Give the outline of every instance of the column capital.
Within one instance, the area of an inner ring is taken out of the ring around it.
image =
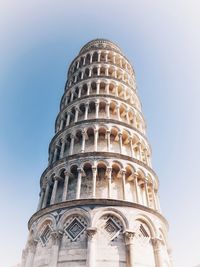
[[[159,238],[151,238],[151,241],[155,250],[156,248],[158,250],[159,249],[161,244],[163,244],[163,240]]]
[[[86,229],[88,239],[91,240],[93,239],[97,231],[97,228],[95,227],[91,227]]]
[[[78,173],[83,173],[83,169],[80,167],[77,168]]]
[[[124,169],[121,169],[121,174],[125,174],[126,173],[126,169],[122,168]]]
[[[28,242],[28,249],[29,249],[34,252],[34,251],[36,248],[38,242],[39,241],[33,238],[31,238]]]
[[[97,171],[97,166],[92,166],[92,171],[95,172]]]
[[[59,244],[59,243],[61,240],[63,235],[63,231],[59,230],[54,230],[56,231],[52,231],[51,234],[51,235],[54,245]]]
[[[135,232],[131,230],[127,230],[124,232],[125,240],[126,245],[133,244],[133,240],[135,236]]]

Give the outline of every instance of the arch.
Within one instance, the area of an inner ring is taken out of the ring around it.
[[[124,214],[120,211],[114,208],[108,207],[104,208],[103,208],[99,210],[99,211],[95,213],[94,217],[92,218],[91,227],[96,227],[98,221],[101,217],[105,215],[109,215],[117,217],[121,222],[123,226],[123,230],[126,231],[126,229],[129,229],[129,222]]]
[[[91,220],[90,213],[84,210],[85,209],[78,208],[74,208],[69,210],[68,210],[63,213],[58,223],[57,229],[58,228],[59,230],[63,230],[64,225],[67,219],[72,216],[77,215],[84,217],[86,219],[88,226],[91,224]]]

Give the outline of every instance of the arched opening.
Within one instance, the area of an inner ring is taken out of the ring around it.
[[[96,52],[94,52],[92,58],[92,62],[97,62],[98,60],[98,53]]]
[[[81,130],[78,130],[75,135],[74,145],[73,154],[77,154],[81,152],[82,140],[82,134]]]
[[[90,127],[90,128],[87,129],[86,134],[85,148],[85,152],[89,152],[94,151],[94,129]]]
[[[107,198],[108,196],[108,182],[107,178],[106,171],[107,168],[105,163],[103,162],[99,162],[97,166],[97,170],[96,185],[96,198]]]
[[[135,203],[137,202],[136,197],[136,190],[134,184],[134,171],[132,167],[133,166],[127,165],[125,169],[126,169],[125,177],[126,179],[125,192],[126,190],[126,200],[131,202],[135,202]]]
[[[84,84],[82,87],[81,92],[81,96],[83,96],[87,95],[87,84]]]
[[[96,82],[92,82],[91,87],[91,94],[96,94],[97,89]]]
[[[115,164],[112,164],[112,174],[111,178],[112,176],[111,183],[111,198],[122,200],[123,198],[123,192],[122,190],[123,186],[122,181],[122,177],[120,171],[121,168],[120,167],[117,163],[113,163]]]
[[[100,85],[100,94],[105,94],[105,88],[106,86],[104,82],[101,82]]]
[[[86,65],[90,64],[90,56],[91,58],[90,54],[87,54],[86,57],[85,61]]]
[[[72,167],[71,165],[69,179],[68,183],[67,196],[67,200],[74,199],[76,198],[77,183],[78,173],[77,168],[79,168],[75,165],[73,165]]]
[[[98,151],[107,151],[106,133],[106,129],[102,127],[100,127],[98,131]]]
[[[115,216],[109,213],[104,215],[98,220],[97,225],[97,229],[101,229],[97,231],[96,250],[97,251],[101,251],[101,253],[96,253],[96,262],[95,266],[100,267],[104,266],[106,261],[106,266],[124,267],[127,266],[126,255],[126,249],[124,239],[124,231],[122,222]]]
[[[118,134],[118,130],[116,128],[112,128],[111,130],[110,137],[110,146],[111,152],[120,153],[119,139]]]
[[[85,105],[83,102],[81,105],[80,103],[79,110],[79,114],[78,121],[82,121],[84,119],[85,115]]]
[[[65,169],[63,169],[60,174],[59,176],[57,188],[56,195],[55,203],[61,202],[62,201],[62,197],[64,184],[65,174],[64,175]]]
[[[83,172],[84,171],[82,176],[81,191],[80,198],[91,198],[92,196],[93,181],[92,178],[93,177],[92,174],[92,167],[90,163],[85,163],[83,168]]]
[[[155,262],[153,248],[151,240],[151,233],[149,228],[146,223],[141,220],[136,220],[135,225],[135,238],[134,236],[135,247],[134,256],[135,260],[134,260],[139,266],[150,267],[155,267]]]
[[[89,77],[89,68],[86,68],[85,70],[84,77],[85,79]]]
[[[96,110],[95,101],[94,103],[93,101],[89,103],[88,118],[89,119],[94,119],[95,118],[95,114]]]
[[[100,102],[99,105],[99,117],[102,118],[106,118],[106,103],[104,102]]]

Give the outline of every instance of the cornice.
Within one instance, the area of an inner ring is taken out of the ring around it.
[[[168,223],[164,216],[162,215],[157,211],[147,207],[139,204],[126,201],[119,200],[105,199],[81,199],[75,200],[77,199],[73,200],[70,200],[52,205],[49,206],[40,210],[33,214],[29,220],[28,225],[28,229],[30,230],[31,225],[37,220],[41,217],[45,215],[58,210],[62,210],[66,208],[80,207],[84,206],[82,207],[88,206],[93,208],[94,206],[97,207],[110,207],[115,206],[124,207],[128,207],[144,211],[152,214],[156,216],[164,223],[168,230],[169,226]]]

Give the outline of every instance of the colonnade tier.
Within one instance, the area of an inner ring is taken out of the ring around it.
[[[160,210],[158,196],[158,180],[152,173],[139,165],[128,161],[109,159],[108,160],[102,159],[96,160],[89,158],[82,161],[72,161],[67,164],[62,164],[46,172],[41,179],[41,185],[40,200],[38,206],[38,210],[47,206],[68,200],[75,199],[97,198],[122,200],[132,202],[143,205],[156,210]]]
[[[49,146],[49,165],[64,157],[75,154],[97,151],[98,152],[110,152],[117,153],[131,157],[139,160],[151,167],[151,149],[146,139],[135,131],[125,127],[110,123],[109,124],[103,123],[93,122],[92,126],[88,121],[72,127],[69,127],[64,130],[59,132],[52,140]]]
[[[135,91],[133,90],[128,86],[124,85],[124,84],[109,77],[98,79],[100,78],[91,77],[93,78],[83,80],[76,85],[73,85],[66,90],[61,100],[60,108],[61,110],[67,105],[77,99],[90,95],[105,95],[108,97],[115,97],[119,100],[120,99],[126,101],[126,103],[130,104],[135,108],[141,111],[141,104],[139,99]]]
[[[77,70],[83,66],[85,66],[89,65],[93,63],[106,63],[120,68],[124,70],[129,74],[133,76],[135,75],[134,71],[131,65],[128,60],[121,52],[117,51],[113,51],[109,49],[93,49],[89,51],[79,54],[72,62],[69,68],[68,74],[68,78],[69,76],[74,74]]]
[[[91,77],[109,77],[113,78],[118,81],[121,81],[123,84],[128,86],[135,90],[136,90],[136,85],[135,81],[131,75],[127,74],[124,70],[119,68],[120,67],[113,66],[109,64],[101,63],[102,64],[98,63],[99,64],[91,63],[93,64],[89,66],[85,66],[79,69],[75,74],[71,75],[68,78],[66,86],[69,87],[76,84],[84,79],[87,79]]]
[[[134,108],[130,105],[118,100],[118,101],[114,99],[110,99],[106,97],[100,96],[89,96],[89,97],[82,99],[70,104],[58,114],[55,124],[55,131],[57,132],[64,129],[66,127],[79,121],[91,119],[109,119],[116,120],[116,122],[123,122],[130,126],[135,128],[143,134],[145,134],[146,130],[146,126],[144,118],[142,114],[138,110]]]

